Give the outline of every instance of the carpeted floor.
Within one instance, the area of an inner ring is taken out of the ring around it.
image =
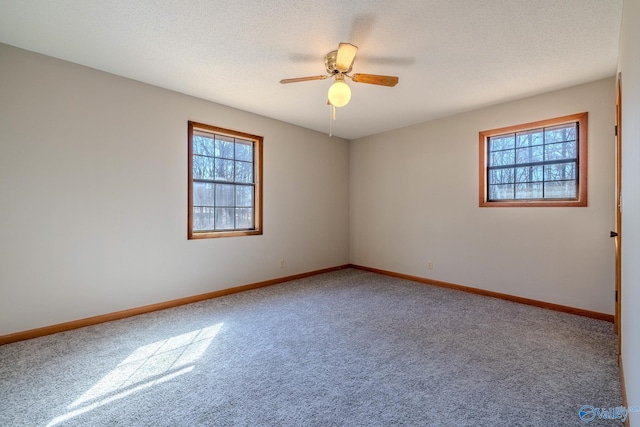
[[[621,406],[613,327],[610,323],[397,279],[353,269],[346,269],[274,286],[0,347],[0,426],[462,426],[584,426],[577,412],[582,405],[607,408]],[[616,426],[621,422],[596,418],[587,425]]]

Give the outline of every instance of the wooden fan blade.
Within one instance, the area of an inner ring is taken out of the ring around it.
[[[356,73],[351,77],[353,82],[379,85],[391,87],[395,86],[398,82],[399,78],[395,76],[388,76],[368,74],[364,74]]]
[[[356,54],[358,49],[357,46],[353,45],[349,43],[340,43],[337,53],[335,66],[337,70],[344,73],[349,72],[352,66]]]
[[[290,83],[299,82],[317,80],[321,80],[325,79],[329,77],[328,75],[322,75],[318,76],[314,76],[297,78],[284,79],[279,82],[283,84]]]

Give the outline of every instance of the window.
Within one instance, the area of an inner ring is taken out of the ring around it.
[[[188,238],[192,239],[262,234],[262,137],[188,121]]]
[[[496,206],[494,207],[587,206],[587,112],[584,113],[531,123],[486,131],[479,133],[480,156],[479,203],[481,207]]]

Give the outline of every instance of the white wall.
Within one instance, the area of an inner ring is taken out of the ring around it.
[[[609,314],[614,312],[614,246],[608,235],[614,220],[614,79],[607,79],[596,82],[458,115],[352,141],[350,163],[351,206],[350,211],[350,261],[356,264]],[[589,207],[582,208],[478,208],[478,132],[577,113],[589,111]],[[433,260],[433,270],[427,270],[427,260]]]
[[[640,38],[640,0],[625,0],[623,7],[623,19],[620,39],[619,60],[619,69],[622,74],[622,140],[623,144],[622,185],[623,200],[622,245],[622,356],[625,376],[628,405],[640,407],[640,54],[638,50],[638,42]],[[640,413],[631,414],[631,426],[640,426]]]
[[[255,115],[5,45],[0,45],[0,335],[309,271],[348,264],[348,141]],[[196,121],[264,136],[264,235],[187,241],[187,120]],[[280,258],[286,259],[285,270],[278,269]]]

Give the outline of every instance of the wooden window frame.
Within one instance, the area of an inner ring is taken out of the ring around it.
[[[587,169],[588,163],[588,112],[581,113],[518,125],[511,126],[479,132],[479,207],[588,207]],[[564,124],[572,122],[578,122],[578,161],[577,198],[569,200],[565,199],[515,199],[511,201],[488,201],[488,143],[490,137],[508,133],[518,132]]]
[[[191,121],[188,121],[188,239],[198,239],[258,235],[263,235],[262,216],[263,208],[262,204],[263,200],[263,181],[262,177],[263,165],[263,137],[233,130]],[[240,138],[244,140],[250,140],[254,142],[253,161],[254,170],[253,173],[254,180],[253,184],[254,188],[254,229],[228,230],[219,230],[197,231],[193,231],[193,137],[194,129],[235,138]]]

